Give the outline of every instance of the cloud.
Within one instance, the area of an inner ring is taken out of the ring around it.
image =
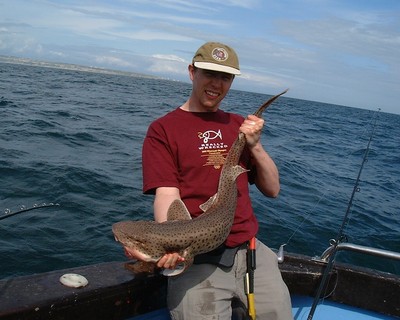
[[[287,86],[288,86],[288,81],[279,77],[275,75],[270,75],[252,72],[243,72],[241,76],[236,78],[235,82],[245,82],[243,81],[251,82],[253,86],[254,85],[261,88],[265,87],[272,88],[281,88]]]
[[[158,24],[160,22],[176,24],[180,24],[205,25],[217,27],[226,26],[222,19],[201,18],[197,11],[195,15],[181,14],[177,14],[177,12],[185,12],[184,8],[189,8],[185,1],[180,2],[179,5],[173,1],[161,2],[154,6],[148,3],[148,0],[145,5],[140,6],[136,4],[129,8],[121,8],[115,7],[111,4],[104,5],[90,6],[77,5],[69,6],[64,5],[60,8],[67,7],[69,12],[74,12],[77,16],[80,15],[92,20],[96,19],[112,21],[118,24],[122,24],[126,27],[134,25],[140,25],[148,28]],[[197,9],[202,8],[206,18],[213,9],[212,8],[206,7],[196,6]],[[174,10],[162,10],[163,7],[172,9]],[[185,10],[188,11],[195,11],[193,10]],[[175,7],[172,3],[174,2]]]
[[[133,64],[125,60],[118,57],[112,56],[96,56],[95,59],[95,61],[97,65],[106,66],[111,66],[115,68],[121,67],[124,68],[129,68],[133,66]]]
[[[151,2],[144,0],[99,1],[89,4],[77,0],[67,1],[45,0],[15,0],[0,2],[0,54],[53,61],[97,66],[187,80],[187,65],[197,47],[206,41],[212,40],[224,42],[235,48],[239,54],[243,76],[236,79],[234,85],[243,89],[260,92],[289,87],[291,96],[334,103],[370,107],[380,99],[387,105],[397,106],[399,100],[397,87],[400,80],[400,65],[398,57],[400,50],[400,22],[397,2],[367,2],[360,5],[356,2],[304,0],[300,1],[286,0],[275,2],[256,0],[245,1],[235,0],[220,1],[214,0],[170,0]]]
[[[43,51],[43,46],[39,43],[38,43],[34,37],[29,36],[16,32],[11,31],[3,27],[0,33],[0,54],[8,55],[31,54],[40,55]]]
[[[154,57],[153,58],[164,60],[178,62],[182,62],[186,63],[186,61],[180,57],[176,55],[168,55],[156,54],[152,56]]]
[[[64,52],[57,51],[51,50],[50,49],[48,53],[53,56],[60,57],[58,58],[63,58],[67,56]]]
[[[174,55],[168,55],[156,54],[152,56],[151,65],[148,69],[148,72],[159,74],[169,77],[174,76],[172,75],[178,76],[178,79],[183,79],[183,75],[187,75],[187,70],[188,62],[178,56]]]
[[[126,32],[128,31],[112,32],[105,33],[111,37],[125,38],[126,39],[146,41],[147,42],[156,40],[169,41],[190,41],[194,39],[190,38],[176,34],[167,32],[148,30],[140,30],[138,31],[134,31]]]
[[[365,22],[361,24],[356,21],[345,20],[340,18],[330,18],[324,19],[304,21],[281,21],[279,25],[281,33],[289,37],[309,50],[315,50],[331,57],[338,53],[367,57],[370,61],[375,60],[381,63],[397,64],[398,60],[396,52],[400,52],[400,36],[396,33],[390,30],[394,30],[400,26],[396,21],[397,27],[394,24],[389,30],[386,24],[375,23],[371,24]]]

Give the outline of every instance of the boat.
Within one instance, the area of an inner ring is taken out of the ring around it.
[[[75,319],[120,319],[129,320],[170,319],[166,306],[167,278],[159,273],[145,273],[135,274],[126,267],[133,262],[115,261],[86,266],[0,280],[0,319]],[[282,254],[282,250],[277,250],[279,264],[282,276],[291,294],[294,320],[309,319],[321,320],[330,319],[341,319],[350,320],[359,319],[368,320],[378,319],[383,320],[400,319],[400,276],[390,273],[344,263],[335,262],[329,273],[325,287],[311,319],[309,315],[315,300],[316,291],[319,287],[330,258],[333,254],[344,250],[366,254],[387,259],[400,260],[400,253],[348,243],[342,243],[335,245],[331,244],[319,257],[313,257],[291,253]],[[72,286],[63,284],[63,279],[67,274],[87,280],[82,286]],[[240,310],[234,309],[234,315],[240,315]],[[242,319],[238,316],[234,319]]]
[[[86,266],[0,280],[0,320],[33,319],[48,320],[85,320],[98,319],[131,320],[170,319],[166,306],[167,286],[167,278],[159,272],[132,272],[130,266],[133,262],[115,261]],[[318,258],[294,253],[284,253],[284,244],[276,251],[281,273],[291,295],[294,320],[362,320],[383,320],[400,319],[400,275],[336,261],[339,251],[348,251],[352,253],[370,255],[375,259],[381,258],[400,261],[400,253],[346,242],[343,231],[348,220],[353,197],[358,189],[359,179],[363,166],[366,161],[372,134],[369,140],[342,225],[336,237]],[[247,319],[247,312],[240,304],[233,301],[232,320]],[[37,208],[35,207],[7,214],[3,218]]]

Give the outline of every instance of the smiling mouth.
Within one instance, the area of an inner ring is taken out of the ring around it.
[[[206,90],[205,93],[210,96],[216,98],[219,96],[219,93],[214,92],[212,91]]]

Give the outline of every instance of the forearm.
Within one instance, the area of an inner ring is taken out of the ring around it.
[[[174,187],[160,187],[156,189],[156,193],[154,201],[154,217],[155,221],[160,223],[166,221],[167,221],[167,217],[168,209],[170,205],[175,199],[179,199],[180,197],[179,189]],[[176,265],[185,260],[179,254],[175,252],[176,253],[166,253],[157,263],[158,268],[170,269],[175,269]]]
[[[252,158],[252,163],[256,168],[256,172],[255,183],[258,189],[265,195],[271,197],[277,197],[280,190],[279,173],[277,167],[272,159],[264,149],[261,143],[261,132],[264,125],[264,120],[253,115],[249,115],[240,127],[240,131],[244,133],[246,138],[247,146],[249,148]]]
[[[265,195],[269,197],[277,197],[279,193],[280,189],[280,185],[279,174],[277,167],[273,160],[265,150],[259,141],[255,146],[250,149],[252,157],[252,162],[255,167],[257,173],[255,179],[255,183],[258,189]]]
[[[180,197],[179,189],[178,189],[174,187],[160,187],[156,189],[156,193],[154,201],[154,220],[157,222],[163,222],[167,220],[167,217],[168,209],[170,205],[175,199],[179,199]]]

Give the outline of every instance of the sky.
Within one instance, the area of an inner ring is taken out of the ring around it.
[[[222,42],[233,47],[239,56],[242,75],[236,78],[231,88],[274,95],[289,87],[286,96],[295,98],[400,114],[400,0],[198,0],[87,0],[0,0],[0,55],[19,57],[54,62],[68,63],[147,74],[175,80],[190,82],[187,69],[195,51],[206,41]]]

